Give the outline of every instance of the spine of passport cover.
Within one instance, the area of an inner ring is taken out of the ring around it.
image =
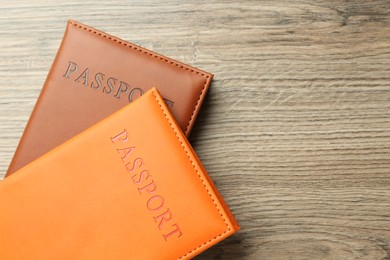
[[[25,148],[25,143],[28,142],[29,136],[29,130],[31,125],[34,124],[34,119],[36,114],[40,108],[41,102],[45,102],[44,96],[46,95],[46,91],[50,84],[49,80],[52,73],[53,73],[53,69],[56,65],[61,52],[62,47],[65,43],[64,38],[65,40],[68,28],[67,27],[60,45],[53,62],[47,76],[44,84],[42,88],[32,111],[25,127],[22,134],[16,149],[6,173],[5,177],[7,177],[15,172],[24,166],[25,164],[24,162],[20,162],[21,158],[25,158],[23,161],[31,162],[34,158],[26,158],[27,156],[24,154],[20,155],[20,153],[25,153],[24,151],[30,147]]]

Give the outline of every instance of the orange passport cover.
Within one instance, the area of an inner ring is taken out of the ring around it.
[[[239,227],[180,129],[155,88],[142,97],[54,149],[21,169],[15,174],[0,182],[0,259],[182,259],[191,258],[237,231]]]

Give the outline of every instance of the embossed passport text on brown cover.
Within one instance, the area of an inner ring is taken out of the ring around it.
[[[158,89],[183,132],[188,136],[212,79],[212,74],[200,70],[135,45],[82,24],[75,21],[69,21],[60,47],[39,97],[8,170],[7,176],[97,122],[134,100],[147,90],[154,86]]]
[[[181,130],[177,125],[157,91],[153,88],[142,97],[111,115],[42,156],[0,183],[0,259],[54,259],[58,260],[79,259],[113,259],[117,260],[132,259],[143,260],[154,259],[189,259],[236,232],[239,227]]]

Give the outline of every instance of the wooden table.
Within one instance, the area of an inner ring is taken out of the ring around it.
[[[196,259],[390,259],[390,1],[384,1],[162,1],[26,1],[2,0],[0,4],[0,175],[4,175],[57,50],[68,18],[72,18],[163,54],[214,73],[215,78],[190,140],[209,173],[241,225],[242,231],[201,255]]]

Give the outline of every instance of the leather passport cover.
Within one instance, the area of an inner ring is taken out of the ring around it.
[[[60,144],[134,100],[147,90],[154,86],[159,90],[165,101],[184,133],[188,136],[212,79],[212,74],[200,70],[135,45],[82,24],[75,21],[69,21],[60,47],[47,78],[6,175],[7,176]]]
[[[24,167],[15,174],[0,182],[0,259],[154,259],[186,259],[191,258],[237,231],[238,226],[181,130],[170,113],[156,90],[152,89],[142,97],[76,136]]]

